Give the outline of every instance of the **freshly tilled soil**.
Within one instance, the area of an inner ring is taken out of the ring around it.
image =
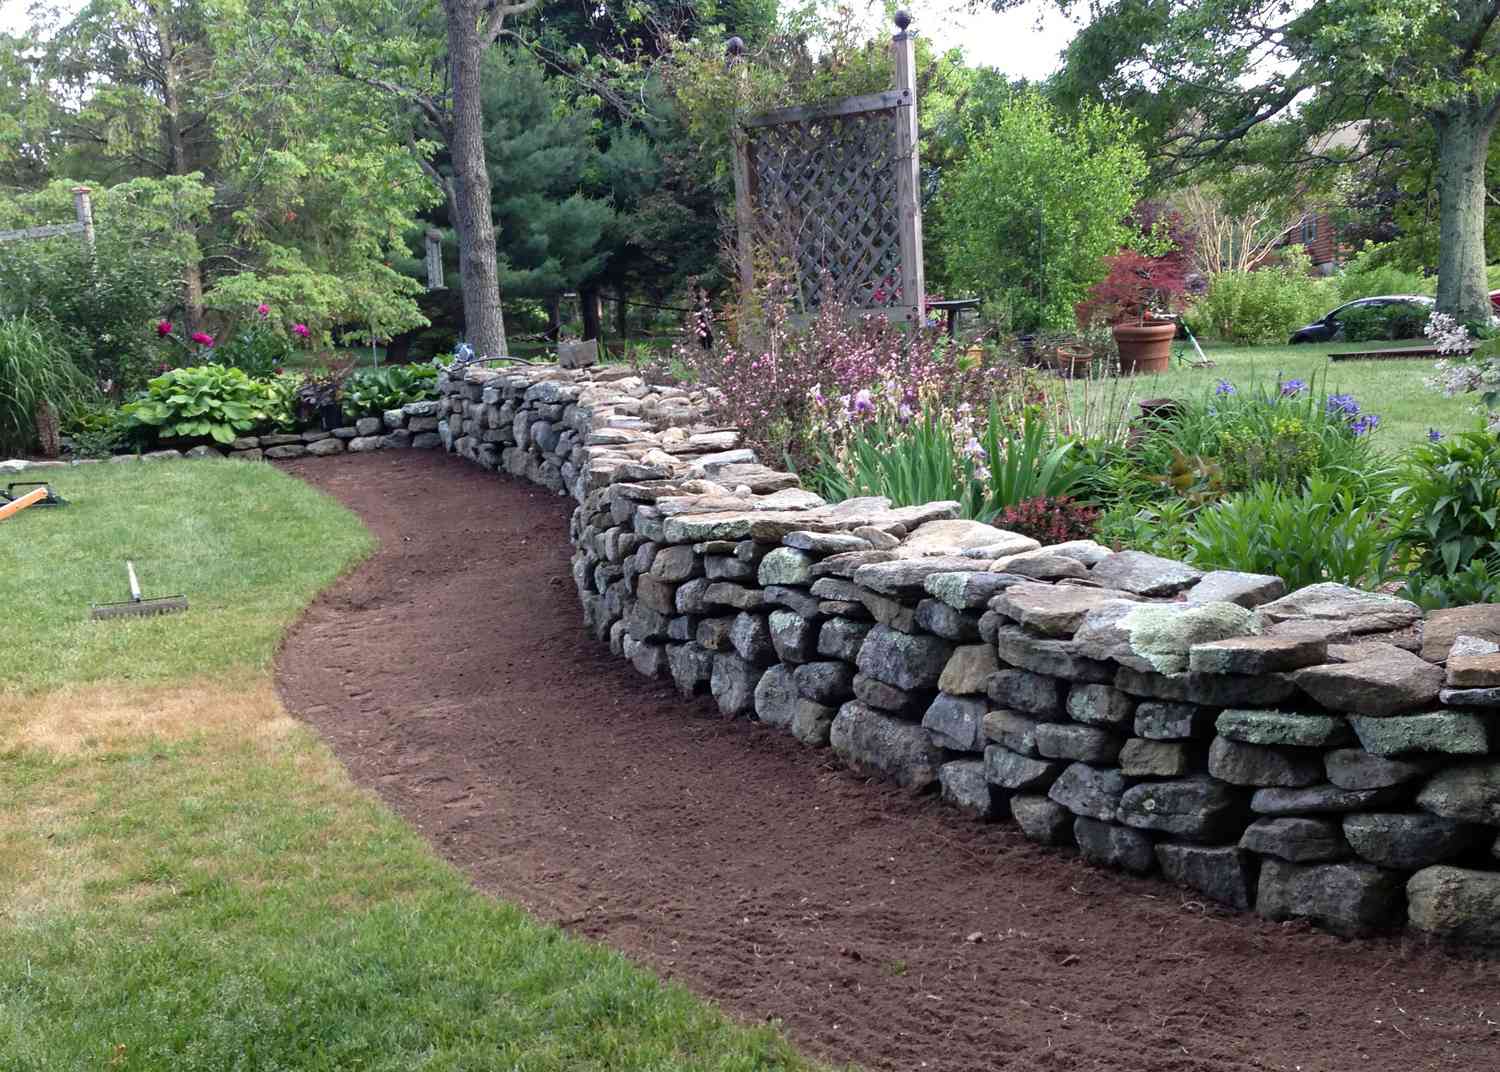
[[[300,461],[285,468],[344,502],[380,537],[378,553],[319,598],[286,638],[277,668],[284,703],[324,734],[358,782],[374,790],[484,890],[677,979],[745,1021],[775,1021],[810,1055],[877,1069],[1217,1072],[1269,1069],[1333,1072],[1500,1068],[1500,963],[1432,948],[1406,937],[1349,942],[1305,927],[1224,914],[1182,890],[1085,866],[1074,854],[1031,845],[1012,825],[968,822],[934,800],[853,776],[821,752],[749,721],[723,721],[709,701],[683,701],[665,684],[645,681],[583,629],[568,567],[568,501],[429,452],[385,452]]]

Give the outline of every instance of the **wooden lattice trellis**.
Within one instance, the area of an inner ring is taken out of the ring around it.
[[[914,322],[921,317],[924,296],[921,220],[917,191],[916,114],[912,37],[899,19],[902,31],[892,39],[897,81],[895,90],[808,106],[782,109],[744,119],[737,125],[735,178],[740,282],[747,293],[754,288],[757,249],[768,252],[791,269],[803,307],[810,311],[835,296],[857,314],[877,314]]]

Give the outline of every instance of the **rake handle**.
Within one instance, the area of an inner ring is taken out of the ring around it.
[[[44,500],[47,496],[46,488],[38,488],[0,506],[0,519],[4,519]]]
[[[127,560],[127,571],[132,602],[137,603],[142,602],[142,596],[132,561]]]

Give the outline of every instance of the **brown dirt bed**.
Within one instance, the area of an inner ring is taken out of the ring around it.
[[[1306,928],[1223,914],[1164,884],[1089,868],[1072,854],[1031,845],[1010,825],[966,822],[939,804],[838,770],[830,756],[750,722],[724,722],[708,702],[683,701],[668,686],[643,680],[582,629],[568,568],[568,501],[427,452],[388,452],[295,462],[285,468],[352,507],[381,539],[378,554],[322,596],[286,638],[277,679],[286,706],[323,732],[358,782],[376,791],[482,888],[683,982],[746,1021],[777,1020],[806,1053],[876,1069],[1224,1072],[1265,1068],[1327,1072],[1500,1068],[1500,963],[1452,956],[1404,937],[1352,943]]]

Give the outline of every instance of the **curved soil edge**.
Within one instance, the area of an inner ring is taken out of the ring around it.
[[[1351,943],[1310,929],[1221,913],[1164,884],[1090,868],[1072,854],[1031,845],[1010,825],[963,822],[931,797],[916,797],[838,770],[828,756],[751,722],[724,722],[709,703],[683,701],[668,686],[645,681],[582,629],[568,566],[568,501],[427,452],[384,452],[296,462],[285,468],[349,505],[380,538],[378,553],[319,598],[286,638],[276,672],[285,705],[323,733],[359,783],[374,790],[484,890],[627,954],[750,1021],[777,1020],[806,1053],[876,1069],[1222,1072],[1257,1069],[1390,1070],[1491,1067],[1500,1051],[1500,963],[1451,957],[1405,937]]]

